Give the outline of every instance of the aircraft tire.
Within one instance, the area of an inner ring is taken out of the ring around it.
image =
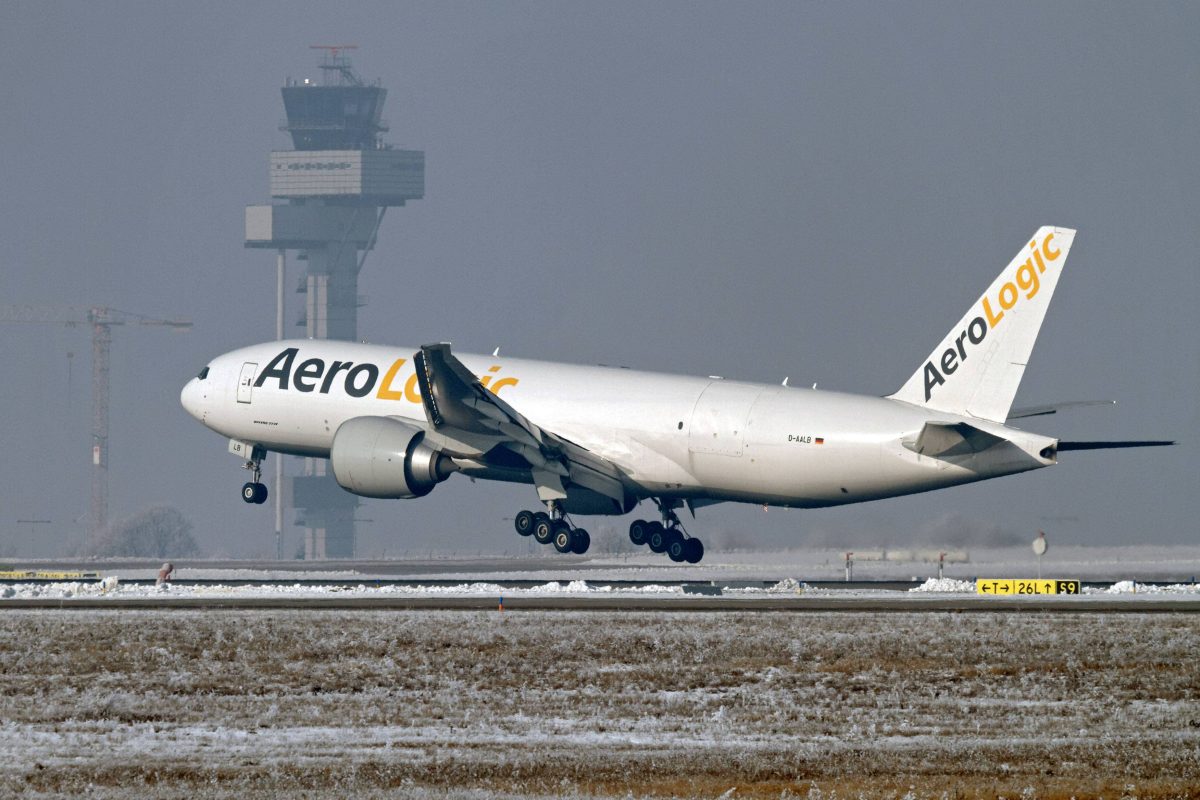
[[[701,540],[692,538],[684,541],[684,560],[691,564],[699,563],[702,559],[704,554],[704,547]]]
[[[673,562],[680,563],[685,560],[686,544],[688,540],[684,540],[681,538],[677,537],[672,539],[668,546],[666,551],[669,557]]]
[[[585,529],[575,529],[573,532],[571,550],[574,554],[581,555],[586,553],[590,546],[590,535]]]
[[[570,527],[560,522],[555,527],[555,531],[553,537],[553,544],[556,550],[560,553],[567,554],[572,552],[573,536],[573,532]]]
[[[533,538],[541,544],[549,544],[553,541],[555,530],[554,523],[547,515],[536,515],[538,516],[533,529]]]
[[[636,520],[630,525],[629,532],[629,538],[634,545],[641,546],[646,544],[649,533],[649,523],[644,520]]]
[[[668,545],[667,530],[660,522],[649,522],[649,533],[647,537],[647,544],[652,552],[659,553],[664,552]]]
[[[533,533],[536,522],[536,515],[532,512],[527,510],[523,510],[518,513],[514,519],[514,526],[518,534],[522,536],[529,536]]]
[[[261,504],[265,502],[268,494],[266,486],[260,483],[252,482],[246,482],[242,488],[242,499],[249,504]]]

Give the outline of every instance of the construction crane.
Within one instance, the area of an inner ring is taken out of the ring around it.
[[[44,323],[65,325],[69,327],[90,326],[92,331],[92,459],[91,498],[88,529],[89,543],[94,544],[95,538],[108,522],[108,462],[110,395],[110,353],[113,327],[127,325],[163,327],[174,330],[185,330],[192,327],[191,321],[159,319],[102,306],[86,307],[72,306],[58,307],[10,306],[0,306],[0,323]]]

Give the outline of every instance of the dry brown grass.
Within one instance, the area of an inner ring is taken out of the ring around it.
[[[483,797],[494,795],[815,798],[889,797],[1200,798],[1200,619],[1185,615],[723,614],[550,612],[5,611],[0,619],[0,794],[121,796],[135,786],[140,797],[376,796]]]

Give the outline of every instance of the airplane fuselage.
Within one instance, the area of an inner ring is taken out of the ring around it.
[[[772,385],[654,373],[611,367],[570,365],[504,357],[455,354],[490,391],[542,427],[618,466],[632,501],[654,496],[697,501],[735,501],[808,508],[840,505],[920,492],[1047,466],[1055,462],[1053,438],[1027,433],[998,423],[933,410],[892,399]],[[266,343],[232,351],[210,362],[204,379],[195,378],[183,389],[183,405],[205,425],[227,437],[281,453],[328,458],[338,426],[356,417],[393,417],[422,427],[427,424],[414,364],[414,349],[333,341],[298,340]],[[1006,440],[1002,446],[936,458],[920,453],[915,444],[927,423],[950,425],[962,422]],[[458,470],[473,477],[533,483],[528,466],[460,460]]]

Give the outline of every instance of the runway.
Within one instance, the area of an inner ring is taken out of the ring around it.
[[[180,561],[169,588],[154,587],[159,561],[49,562],[12,564],[13,569],[88,570],[103,580],[0,582],[0,608],[154,609],[469,610],[542,611],[855,612],[1168,613],[1200,612],[1200,548],[1061,548],[1043,565],[1034,564],[1027,548],[970,552],[970,561],[944,564],[945,578],[937,578],[938,564],[882,560],[857,563],[848,582],[844,554],[836,551],[714,552],[699,565],[678,565],[652,553],[559,557],[550,556],[435,558],[371,561]],[[1032,578],[1041,566],[1047,577],[1082,581],[1080,595],[992,596],[976,594],[975,578]]]
[[[578,579],[560,582],[506,584],[475,582],[460,584],[405,582],[350,583],[343,581],[242,582],[192,581],[157,588],[150,580],[107,586],[94,582],[51,582],[21,584],[0,588],[0,609],[380,610],[449,610],[506,612],[565,611],[942,613],[1151,613],[1194,614],[1200,612],[1200,587],[1183,585],[1084,585],[1081,595],[995,596],[974,594],[963,581],[945,588],[922,585],[881,587],[863,583],[826,586],[787,583],[765,586],[678,583],[668,584],[593,584]]]

